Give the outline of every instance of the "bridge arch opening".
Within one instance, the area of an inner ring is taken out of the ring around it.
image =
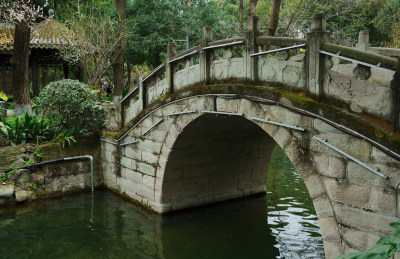
[[[278,152],[280,157],[285,156],[284,152],[273,138],[263,129],[253,122],[239,116],[218,116],[206,114],[195,119],[186,126],[176,140],[169,155],[164,174],[161,200],[163,204],[170,204],[172,210],[176,210],[218,202],[271,191],[271,200],[278,197],[277,192],[274,188],[286,189],[281,180],[267,178],[269,170],[280,170],[270,166],[271,158]],[[283,233],[274,233],[278,247],[287,255],[295,251],[302,253],[311,251],[321,257],[321,243],[314,243],[306,247],[297,248],[292,246],[297,246],[305,240],[314,242],[322,239],[318,233],[319,228],[316,216],[306,215],[307,219],[294,219],[293,216],[302,217],[302,208],[294,204],[291,211],[280,211],[279,207],[271,210],[272,214],[267,216],[269,224],[277,226],[272,231],[279,231]],[[264,201],[264,206],[260,205],[256,208],[263,210],[267,213],[267,206],[285,206],[291,202],[295,203],[300,199],[309,199],[308,206],[312,199],[307,190],[301,197],[294,198],[280,204],[270,200]],[[296,177],[296,179],[286,179],[286,181],[295,181],[296,188],[304,184],[296,172],[290,172],[287,177]],[[315,213],[312,203],[310,208],[303,209],[307,213]],[[291,169],[295,167],[286,156],[284,163],[291,163]],[[291,222],[282,222],[282,218],[291,217]],[[291,195],[295,195],[300,192],[296,189],[291,191]],[[303,228],[302,224],[308,224],[307,231]],[[295,232],[303,230],[308,233],[303,234]],[[298,236],[294,240],[286,235]],[[273,177],[279,177],[279,173],[275,173]],[[314,225],[314,229],[309,226]]]
[[[176,210],[201,205],[252,195],[266,192],[266,179],[272,153],[277,143],[272,137],[256,124],[240,116],[218,116],[211,114],[204,114],[188,124],[176,140],[168,157],[163,179],[161,200],[162,204],[171,204],[172,210]]]

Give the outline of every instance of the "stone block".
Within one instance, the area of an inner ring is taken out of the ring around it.
[[[319,218],[318,221],[320,228],[323,240],[334,242],[340,242],[340,238],[338,226],[336,221],[334,217],[330,217],[328,218]]]
[[[127,168],[132,169],[132,159],[125,157],[121,157],[120,164],[121,162],[121,165]]]
[[[149,164],[157,164],[159,156],[147,151],[142,151],[142,156],[141,160],[146,163]]]
[[[345,205],[341,204],[334,204],[334,210],[338,223],[357,229],[361,231],[376,235],[383,236],[389,235],[394,233],[394,228],[388,225],[393,222],[398,221],[398,218],[396,217],[385,215],[379,213],[363,210],[359,208],[349,207]]]
[[[106,152],[103,152],[105,161],[109,162],[113,162],[112,155],[112,153],[108,151],[104,151]]]
[[[313,199],[313,202],[316,213],[319,219],[320,218],[324,218],[333,217],[334,215],[332,207],[329,199],[327,195],[325,194],[324,194]]]
[[[378,168],[384,175],[388,176],[388,179],[384,179],[373,172],[354,162],[349,161],[347,165],[347,173],[348,181],[354,183],[367,186],[372,186],[384,188],[391,189],[395,188],[399,183],[400,179],[399,169],[395,166],[379,164],[374,164],[368,163],[369,166],[373,168]]]
[[[137,144],[131,144],[133,145],[128,145],[124,147],[122,147],[122,150],[124,150],[124,156],[133,159],[140,159],[141,157],[141,153],[138,147],[137,148]]]
[[[139,161],[137,170],[143,173],[144,174],[148,175],[155,176],[155,168],[151,165],[144,163],[140,162]]]
[[[323,243],[325,252],[325,255],[326,259],[335,259],[341,255],[342,255],[342,251],[341,246],[339,242],[335,242],[325,241],[324,239]]]
[[[301,127],[303,127],[300,122],[301,122],[301,115],[298,114],[290,111],[280,106],[271,106],[270,109],[271,112],[274,117],[278,119],[279,122],[293,126],[297,124],[298,125]]]
[[[155,184],[155,177],[149,176],[148,175],[144,175],[143,178],[143,184],[148,187],[151,188],[153,188],[154,190]]]
[[[380,240],[381,236],[376,235],[369,233],[367,233],[367,244],[366,249],[368,249],[372,247],[374,245]]]
[[[321,133],[329,133],[338,134],[347,135],[347,134],[340,130],[334,127],[319,119],[314,119],[313,121],[313,125],[315,129],[319,131]]]
[[[369,235],[365,232],[359,231],[355,229],[351,228],[347,228],[342,230],[343,236],[345,241],[352,249],[363,250],[367,249],[367,235]]]
[[[313,157],[315,162],[316,168],[319,174],[333,178],[344,179],[346,178],[346,167],[345,160],[342,158],[331,156],[324,154],[320,155],[317,155]]]
[[[31,197],[33,192],[31,191],[19,190],[15,192],[16,200],[16,202],[22,202],[30,198]]]
[[[172,210],[172,207],[170,203],[162,203],[151,201],[149,201],[149,204],[153,210],[159,213],[163,213],[168,212]]]
[[[330,144],[340,149],[350,155],[362,161],[366,161],[370,160],[371,146],[369,143],[354,137],[343,135],[342,134],[324,133],[317,136],[322,139],[326,139]],[[310,151],[338,157],[343,157],[341,154],[313,138],[312,137],[310,145]]]
[[[321,179],[318,175],[314,174],[311,175],[304,179],[304,182],[309,192],[311,198],[314,199],[314,198],[326,193],[326,191]]]
[[[372,161],[376,163],[392,164],[397,165],[400,167],[400,161],[397,160],[389,156],[375,147],[372,147],[371,158]]]
[[[6,198],[11,197],[14,193],[14,185],[8,184],[0,184],[0,197],[2,198]]]
[[[154,200],[154,188],[150,188],[144,185],[136,185],[135,191],[138,195],[143,197],[149,200],[155,201]]]
[[[32,181],[38,184],[44,184],[45,182],[45,178],[43,174],[39,173],[33,173],[32,176]]]
[[[128,169],[124,168],[122,168],[121,171],[121,176],[128,180],[133,181],[131,182],[142,184],[143,182],[143,175],[140,173],[133,170]]]
[[[369,207],[370,188],[358,185],[340,181],[336,179],[332,178],[324,177],[323,179],[328,195],[331,200],[335,201],[365,208]]]
[[[283,149],[288,145],[291,139],[291,137],[290,132],[286,129],[282,127],[279,127],[277,131],[273,134],[273,138],[279,146]]]
[[[137,143],[137,150],[142,151],[147,151],[153,153],[160,153],[161,147],[162,147],[162,143],[161,142],[157,142],[145,139]]]
[[[384,189],[378,188],[373,188],[371,189],[370,198],[370,208],[373,210],[386,214],[394,216],[396,215],[396,192],[392,191],[388,191]]]
[[[117,176],[109,171],[104,171],[104,176],[103,174],[104,179],[104,183],[108,188],[112,189],[116,189],[117,187]]]

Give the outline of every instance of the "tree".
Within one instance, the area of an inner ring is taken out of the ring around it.
[[[18,0],[14,1],[7,1],[2,3],[1,6],[2,18],[7,22],[15,23],[14,48],[11,61],[12,75],[12,86],[14,98],[15,110],[16,115],[20,115],[23,110],[30,114],[32,113],[32,109],[30,101],[30,93],[28,76],[29,66],[29,50],[31,26],[38,18],[43,17],[43,7],[34,3],[30,0]],[[46,0],[42,6],[47,6],[47,2]]]
[[[115,4],[117,9],[118,17],[118,25],[119,41],[116,47],[117,54],[114,63],[113,67],[114,71],[114,85],[113,100],[117,103],[122,97],[122,92],[124,85],[124,66],[125,48],[126,34],[125,30],[126,30],[125,26],[126,20],[126,0],[115,0]]]
[[[99,7],[86,5],[78,7],[79,12],[73,12],[66,16],[69,18],[65,22],[66,25],[75,35],[65,35],[70,44],[64,47],[60,48],[59,52],[62,58],[82,68],[86,75],[91,86],[96,85],[116,58],[119,53],[118,45],[121,37],[118,30],[118,24],[116,20],[113,16],[115,12],[111,5]]]
[[[239,33],[242,37],[243,35],[243,0],[240,0],[239,7]]]
[[[214,39],[231,37],[238,34],[237,8],[233,14],[236,20],[227,16],[225,17],[219,2],[206,0],[168,0],[164,1],[150,0],[134,0],[127,3],[127,42],[126,53],[128,61],[133,64],[141,64],[145,63],[152,66],[156,66],[165,61],[166,49],[167,44],[175,39],[184,39],[189,34],[191,47],[198,44],[202,35],[202,30],[204,26],[212,26]],[[185,46],[183,44],[178,46],[178,52],[184,50]]]
[[[266,32],[266,36],[274,36],[278,26],[281,3],[281,0],[272,0],[271,13],[269,20],[268,26]]]

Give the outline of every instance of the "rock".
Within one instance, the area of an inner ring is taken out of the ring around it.
[[[20,169],[15,172],[9,175],[8,178],[23,186],[25,186],[31,182],[31,175],[28,169]]]
[[[0,184],[0,197],[4,198],[11,197],[13,195],[14,191],[14,185],[7,184],[3,185],[5,184]]]
[[[35,173],[33,174],[32,175],[32,181],[37,183],[40,184],[44,184],[45,180],[44,175],[39,173]]]
[[[20,191],[16,191],[15,194],[16,198],[16,202],[22,202],[28,199],[32,195],[32,191],[30,191],[18,190]]]

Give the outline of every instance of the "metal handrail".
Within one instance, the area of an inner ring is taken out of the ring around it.
[[[303,48],[306,47],[306,44],[301,44],[299,45],[295,45],[290,47],[286,47],[278,49],[267,51],[256,53],[249,55],[252,57],[262,55],[274,53],[283,51],[293,49],[299,48]]]

